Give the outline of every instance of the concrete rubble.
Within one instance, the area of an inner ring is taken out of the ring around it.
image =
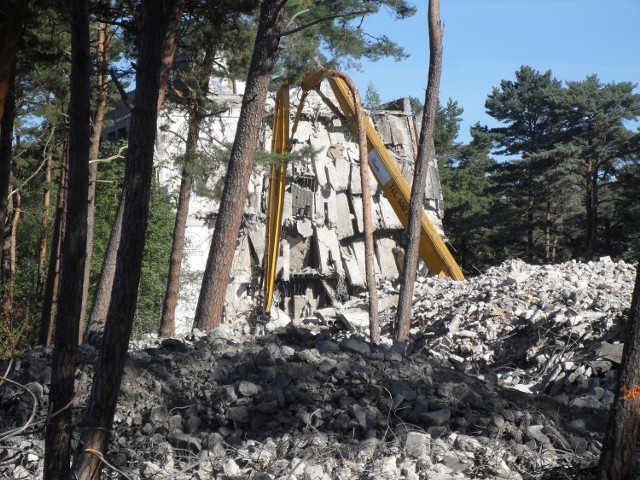
[[[279,252],[276,286],[275,306],[292,318],[306,317],[314,310],[340,303],[365,290],[362,196],[357,142],[331,110],[313,91],[307,99],[293,142],[293,152],[299,152],[310,147],[315,152],[311,157],[290,162],[284,201],[282,240]],[[255,169],[250,182],[243,225],[238,241],[225,302],[225,315],[228,320],[242,320],[250,317],[255,308],[264,250],[265,233],[264,222],[267,211],[268,167],[262,166]],[[404,176],[411,183],[414,159],[417,152],[417,121],[409,112],[408,99],[403,100],[379,110],[369,112],[369,117]],[[371,174],[372,202],[372,218],[375,234],[376,270],[383,280],[396,278],[403,261],[401,223]],[[192,196],[186,235],[185,265],[187,269],[201,274],[205,267],[211,233],[218,206],[217,201],[199,196]],[[208,118],[200,139],[202,152],[214,159],[213,146],[233,142],[243,89],[233,89],[227,80],[217,81],[212,98],[230,108],[222,116]],[[187,127],[182,111],[168,111],[163,115],[156,150],[159,182],[177,189],[179,173],[173,163],[183,152],[183,141]],[[443,206],[437,163],[434,159],[429,168],[424,208],[438,230],[442,231]],[[270,96],[265,113],[261,143],[264,150],[269,150],[275,100]],[[186,327],[193,316],[193,300],[187,295],[179,304],[178,325]],[[225,163],[213,161],[208,184],[214,186],[223,179]],[[183,292],[198,291],[200,277],[191,275],[193,285],[182,285]],[[297,109],[298,89],[291,88],[291,113]],[[322,92],[331,99],[333,95],[326,83],[322,85]]]
[[[151,479],[516,479],[593,478],[609,408],[614,398],[622,345],[619,330],[629,305],[636,266],[605,258],[585,264],[573,262],[550,266],[531,266],[519,261],[509,261],[463,283],[422,277],[417,282],[411,345],[405,353],[391,343],[389,331],[394,302],[386,309],[383,342],[379,347],[365,342],[366,322],[362,321],[362,299],[338,308],[323,308],[311,316],[269,329],[264,336],[251,336],[249,324],[228,323],[209,333],[195,331],[183,337],[132,343],[107,459],[130,478]],[[25,424],[35,404],[35,422],[22,433],[0,440],[0,478],[40,478],[43,458],[42,421],[46,418],[51,350],[40,348],[16,358],[8,377],[24,385],[30,392],[5,383],[0,388],[0,433]],[[97,352],[92,346],[82,346],[79,354],[77,417],[80,421]],[[398,286],[385,281],[380,294],[392,299]],[[108,468],[104,478],[117,478]]]

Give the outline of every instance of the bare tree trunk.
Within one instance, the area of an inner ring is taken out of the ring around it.
[[[153,168],[154,146],[157,127],[157,110],[160,81],[161,59],[164,34],[159,25],[166,25],[167,16],[173,11],[175,5],[161,0],[148,0],[143,3],[142,20],[140,34],[140,47],[137,63],[135,103],[130,130],[128,156],[125,174],[124,207],[120,245],[118,251],[114,284],[101,347],[88,404],[85,426],[75,458],[74,473],[79,480],[99,479],[102,461],[85,450],[90,449],[105,454],[124,370],[125,361],[135,313],[148,220],[150,193]]]
[[[118,205],[106,251],[104,257],[100,275],[97,284],[86,334],[85,339],[103,332],[109,307],[115,274],[117,253],[119,248],[121,234],[124,209],[124,195],[122,194]]]
[[[179,195],[177,204],[168,276],[167,287],[165,295],[159,329],[159,336],[168,337],[173,335],[175,331],[175,312],[177,305],[180,282],[186,225],[189,213],[189,202],[192,189],[193,178],[190,169],[193,164],[196,153],[204,110],[204,101],[209,91],[209,85],[213,69],[214,56],[216,51],[215,43],[211,42],[206,48],[202,66],[201,76],[198,80],[198,91],[195,99],[190,99],[193,103],[190,109],[184,164],[182,171]]]
[[[375,257],[371,211],[371,191],[369,179],[368,149],[367,142],[365,117],[359,92],[350,78],[346,74],[336,71],[330,71],[331,75],[337,76],[343,79],[353,94],[358,127],[358,137],[363,208],[363,221],[365,252],[365,271],[369,297],[369,309],[370,341],[377,345],[380,341],[380,330],[378,306],[377,284],[375,276]]]
[[[598,475],[598,480],[622,480],[631,478],[631,470],[635,455],[637,438],[640,428],[640,401],[636,395],[631,395],[630,391],[635,391],[640,383],[640,263],[638,263],[635,284],[630,311],[624,327],[622,338],[626,339],[624,344],[621,373],[616,396],[610,412],[609,420],[603,443],[599,464]]]
[[[533,263],[534,257],[534,222],[535,200],[535,196],[534,192],[532,168],[533,167],[529,166],[528,181],[528,200],[526,217],[527,215],[527,257],[529,263]]]
[[[90,104],[90,73],[91,69],[89,27],[89,9],[88,0],[71,0],[71,60],[69,118],[70,125],[69,150],[69,169],[65,232],[62,250],[62,269],[60,283],[60,298],[56,319],[49,404],[50,413],[61,411],[55,416],[49,417],[46,429],[45,442],[44,480],[70,478],[71,440],[73,427],[72,408],[78,344],[78,329],[82,299],[83,268],[86,251],[86,238]]]
[[[189,169],[189,165],[184,165],[182,171],[180,188],[173,234],[172,246],[169,267],[167,287],[163,304],[163,308],[160,322],[159,333],[160,337],[168,337],[173,335],[175,330],[175,312],[177,304],[180,280],[180,273],[183,253],[185,232],[189,211],[189,203],[193,179]],[[192,111],[189,121],[189,129],[187,139],[185,158],[185,163],[190,162],[190,158],[196,153],[197,142],[200,130],[199,119]]]
[[[157,111],[160,112],[165,101],[169,77],[170,72],[174,62],[175,53],[177,45],[177,36],[181,20],[182,12],[185,4],[185,0],[174,0],[174,5],[168,17],[164,32],[164,36],[160,75],[160,81],[159,94],[157,104]]]
[[[429,0],[428,22],[430,53],[430,59],[427,90],[425,96],[425,103],[411,193],[405,259],[402,276],[396,322],[396,341],[407,342],[409,335],[414,286],[416,279],[419,254],[419,245],[421,230],[421,218],[424,208],[424,194],[429,161],[435,154],[434,150],[433,135],[437,110],[438,95],[442,65],[442,33],[440,21],[440,13],[439,0]]]
[[[42,295],[46,279],[46,260],[48,237],[48,231],[50,219],[49,211],[50,201],[50,191],[49,184],[51,183],[52,175],[53,145],[48,145],[45,155],[45,163],[44,167],[46,186],[43,195],[43,207],[40,225],[40,233],[38,265],[38,276],[36,290],[36,295]],[[56,128],[52,124],[50,140],[54,137]]]
[[[205,270],[194,320],[194,327],[206,330],[216,328],[220,324],[224,309],[224,298],[240,226],[250,177],[258,143],[263,111],[284,23],[284,6],[286,2],[282,0],[262,0],[260,11],[260,19],[238,123],[238,127],[232,149],[215,228]]]
[[[97,80],[98,102],[93,119],[93,127],[89,152],[89,176],[87,222],[87,249],[84,267],[83,280],[82,305],[79,326],[79,342],[83,339],[90,284],[91,265],[93,253],[95,222],[95,213],[96,207],[95,200],[98,163],[92,161],[98,159],[100,146],[100,137],[102,132],[108,95],[108,54],[111,38],[110,25],[102,23],[98,28],[97,50],[96,54],[99,67]]]
[[[3,258],[5,247],[5,223],[7,219],[11,172],[12,170],[12,154],[13,132],[16,108],[15,91],[15,66],[13,63],[11,73],[4,98],[0,97],[0,102],[5,115],[0,118],[0,290],[5,280],[2,272],[5,262]]]
[[[586,217],[586,228],[585,235],[586,245],[585,260],[592,260],[595,252],[597,237],[597,215],[598,203],[597,199],[598,195],[598,170],[593,160],[586,161],[586,195],[585,199]]]
[[[51,344],[53,328],[53,320],[56,314],[59,285],[61,251],[65,228],[67,176],[68,168],[68,129],[66,129],[62,147],[62,158],[59,176],[57,201],[49,261],[43,299],[41,320],[38,340],[38,344],[48,346]]]
[[[113,227],[104,257],[101,271],[95,291],[86,339],[103,331],[110,302],[114,281],[116,259],[120,243],[125,195],[123,194],[120,199]],[[168,21],[164,24],[164,38],[160,76],[159,93],[157,104],[157,113],[162,108],[166,93],[170,70],[173,64],[173,58],[176,50],[177,32],[181,19],[184,0],[175,0],[169,11]]]

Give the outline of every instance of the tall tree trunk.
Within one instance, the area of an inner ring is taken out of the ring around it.
[[[104,257],[100,275],[95,291],[86,339],[103,332],[109,306],[115,278],[115,267],[121,236],[125,194],[120,199],[114,223]],[[177,33],[181,19],[184,0],[173,0],[164,28],[164,38],[160,76],[159,92],[157,103],[157,112],[161,111],[165,97],[170,71],[173,64],[173,58],[176,49]]]
[[[597,168],[594,164],[593,160],[586,161],[586,195],[585,199],[586,217],[586,225],[585,238],[586,242],[585,260],[592,260],[595,252],[597,237],[597,213],[598,203],[597,205],[598,172]]]
[[[411,316],[413,292],[416,279],[419,254],[419,245],[421,230],[421,218],[424,208],[424,196],[427,173],[430,159],[435,156],[433,136],[437,110],[438,96],[442,64],[442,33],[440,21],[440,13],[439,0],[429,0],[428,20],[430,59],[427,90],[425,96],[425,103],[411,193],[405,258],[402,276],[396,320],[396,339],[400,342],[407,342],[411,323]]]
[[[88,162],[90,129],[90,74],[91,68],[89,26],[89,9],[88,0],[71,0],[71,60],[69,118],[70,125],[69,150],[69,169],[65,232],[62,250],[62,269],[60,283],[60,298],[56,319],[49,404],[50,412],[59,412],[55,417],[49,417],[45,437],[44,479],[70,478],[71,440],[73,427],[72,408],[78,344],[78,329],[82,299],[83,268],[86,251],[87,195],[88,185]]]
[[[635,395],[629,395],[630,391],[635,391],[640,383],[640,261],[637,267],[636,277],[631,306],[622,337],[625,339],[622,361],[622,366],[618,389],[611,410],[600,457],[598,473],[598,480],[622,480],[631,478],[631,468],[634,460],[638,435],[640,428],[640,399]]]
[[[51,344],[53,328],[53,320],[56,314],[59,285],[61,251],[65,228],[67,179],[68,167],[68,127],[66,130],[62,147],[62,159],[60,168],[56,209],[47,274],[43,297],[42,311],[40,327],[38,340],[38,344],[48,346]]]
[[[183,254],[185,232],[189,211],[189,203],[192,187],[193,178],[189,170],[192,157],[195,153],[200,130],[200,119],[193,111],[189,119],[189,128],[187,138],[185,157],[185,165],[183,166],[175,221],[169,267],[167,287],[164,300],[159,330],[160,337],[168,337],[173,335],[175,331],[175,312],[177,305],[180,280],[180,273]]]
[[[89,323],[87,329],[85,340],[90,338],[103,332],[109,307],[115,275],[117,253],[119,249],[124,209],[124,192],[120,198],[104,257],[100,275],[98,279],[92,306]]]
[[[528,179],[528,196],[526,217],[527,239],[527,255],[528,261],[531,265],[534,260],[534,222],[535,200],[534,185],[533,172],[533,168],[531,164],[529,164]]]
[[[4,263],[3,257],[5,248],[5,223],[7,220],[10,181],[12,168],[12,156],[13,132],[16,108],[15,89],[15,64],[12,64],[11,74],[4,98],[0,97],[0,101],[5,115],[0,120],[0,290],[5,281],[2,271]]]
[[[160,79],[159,94],[157,104],[157,111],[160,112],[164,103],[168,86],[169,74],[173,65],[177,43],[177,37],[183,11],[185,0],[174,0],[174,5],[170,14],[167,18],[167,22],[164,31],[164,36],[160,75]]]
[[[48,231],[50,219],[49,211],[50,203],[50,190],[49,186],[52,178],[52,166],[54,146],[49,144],[45,152],[45,163],[44,168],[46,185],[44,190],[42,203],[43,207],[40,225],[39,253],[38,262],[38,276],[36,290],[37,296],[42,295],[46,279],[46,260],[48,237]],[[54,137],[56,128],[52,124],[50,140]]]
[[[184,165],[182,171],[181,180],[174,227],[171,253],[169,267],[167,287],[163,304],[163,308],[160,322],[159,333],[160,337],[168,337],[173,335],[175,330],[175,313],[178,297],[180,278],[180,272],[183,253],[185,232],[189,211],[189,202],[193,179],[189,169],[189,165]],[[200,127],[198,118],[192,113],[189,120],[189,128],[186,147],[185,162],[190,162],[190,158],[195,154]]]
[[[151,182],[153,169],[154,146],[157,127],[157,103],[159,92],[161,61],[164,33],[157,25],[166,25],[166,15],[176,6],[160,0],[148,0],[143,3],[140,46],[137,63],[135,105],[132,117],[129,139],[128,159],[125,172],[124,207],[120,245],[118,251],[114,284],[101,347],[88,404],[85,426],[80,443],[83,447],[76,452],[74,472],[79,480],[99,479],[102,461],[86,451],[91,449],[102,453],[106,452],[122,378],[127,351],[135,314],[148,219]]]
[[[544,238],[545,250],[545,263],[547,264],[551,263],[551,252],[552,248],[551,241],[552,214],[552,204],[549,191],[547,194],[547,202],[545,216]]]
[[[89,152],[89,176],[87,222],[87,247],[84,266],[83,279],[82,304],[79,325],[79,341],[82,341],[84,330],[90,285],[91,266],[93,251],[95,223],[95,211],[96,207],[95,200],[98,163],[94,161],[99,157],[100,139],[104,122],[104,117],[108,96],[108,51],[111,38],[110,25],[102,23],[98,28],[98,37],[96,46],[99,69],[97,81],[98,101],[93,120],[93,127]]]
[[[284,23],[284,0],[262,0],[260,11],[260,19],[238,123],[238,127],[232,148],[215,228],[205,270],[194,320],[194,327],[209,330],[218,327],[223,316],[225,294],[242,217],[250,177],[258,143],[263,111]]]
[[[19,44],[23,31],[23,24],[17,20],[11,20],[4,25],[0,25],[0,122],[2,122],[7,104],[7,97],[10,96],[10,91],[15,80],[13,78],[15,74],[14,70],[16,55],[19,48]]]
[[[359,92],[350,78],[342,72],[332,71],[330,73],[343,79],[353,94],[358,127],[358,136],[360,167],[360,173],[363,208],[363,222],[365,253],[365,272],[369,296],[369,311],[370,341],[375,344],[380,343],[380,330],[378,306],[377,284],[375,276],[375,256],[373,234],[373,227],[371,215],[371,191],[369,179],[369,171],[368,152],[366,132],[366,121]]]
[[[159,329],[159,336],[168,337],[174,335],[175,329],[175,311],[177,306],[186,226],[189,213],[189,202],[192,189],[193,178],[190,169],[194,163],[204,110],[204,100],[208,94],[210,81],[213,70],[213,64],[215,52],[215,43],[211,42],[206,48],[202,69],[201,76],[198,80],[198,90],[193,104],[189,110],[189,123],[185,151],[184,165],[182,171],[179,195],[177,205],[169,267],[167,287],[165,295]]]

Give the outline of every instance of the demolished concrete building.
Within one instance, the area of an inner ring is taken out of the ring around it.
[[[307,99],[293,143],[293,152],[308,146],[315,152],[310,159],[290,162],[284,204],[282,238],[279,254],[274,305],[279,313],[295,318],[311,314],[316,309],[341,302],[365,289],[362,195],[357,141],[315,93]],[[245,205],[245,213],[227,290],[225,316],[227,321],[249,317],[255,309],[264,248],[268,167],[257,165],[251,178]],[[178,321],[190,326],[201,278],[205,265],[218,204],[216,199],[194,192],[191,199],[185,253],[184,270],[193,274],[183,275],[182,295],[177,314]],[[209,172],[208,185],[220,185],[224,177],[224,162],[216,159],[224,148],[233,142],[242,99],[243,87],[223,78],[212,81],[211,97],[228,108],[222,115],[208,119],[202,129],[199,148],[217,166]],[[409,100],[402,99],[379,110],[369,111],[369,117],[392,156],[410,184],[416,155],[419,124],[409,110]],[[403,232],[402,225],[374,179],[370,175],[377,278],[381,281],[397,279],[403,262]],[[167,108],[161,117],[156,149],[158,182],[178,188],[179,172],[176,161],[184,151],[186,116],[176,108]],[[432,222],[440,232],[443,211],[437,163],[432,160],[427,181],[425,208]],[[266,150],[271,143],[271,130],[275,100],[270,96],[265,110],[261,138],[262,148]],[[292,112],[296,109],[299,89],[291,88]],[[333,97],[328,89],[323,94]]]

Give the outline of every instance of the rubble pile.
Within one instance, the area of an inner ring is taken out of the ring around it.
[[[462,283],[424,278],[417,284],[412,344],[406,352],[391,343],[388,333],[379,347],[366,343],[355,307],[323,311],[284,327],[268,327],[264,336],[252,336],[247,325],[229,323],[210,333],[195,331],[184,337],[131,345],[107,460],[129,478],[160,479],[492,479],[589,479],[598,457],[619,360],[619,328],[623,312],[629,305],[635,267],[605,259],[589,264],[570,263],[548,267],[533,267],[520,262],[510,262]],[[16,358],[8,377],[24,386],[0,385],[0,433],[29,424],[25,430],[13,435],[0,434],[0,478],[29,479],[42,476],[43,430],[50,373],[51,350],[40,348]],[[99,352],[84,344],[79,354],[77,424],[82,421],[88,393],[89,380]],[[105,478],[121,478],[115,470],[105,467]],[[394,286],[386,284],[383,292],[393,298]]]

